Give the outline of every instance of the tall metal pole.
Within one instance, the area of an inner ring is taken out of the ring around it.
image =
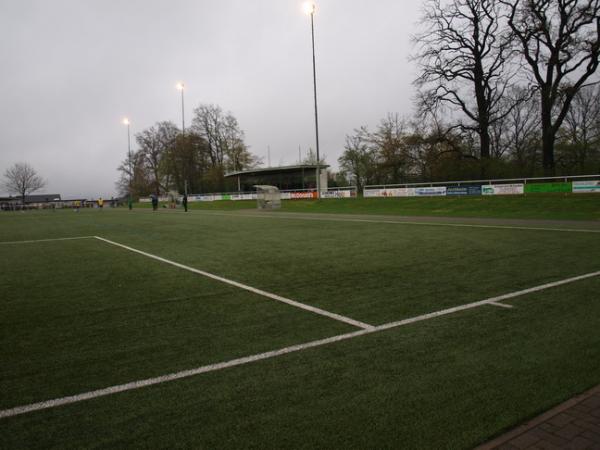
[[[184,109],[184,86],[182,83],[181,94],[181,100],[182,120],[182,136],[185,137],[185,128]]]
[[[128,191],[129,195],[128,202],[128,206],[129,210],[132,210],[132,193],[133,171],[131,150],[130,127],[130,123],[128,119],[127,121],[128,146],[129,173],[130,175],[129,183],[129,187]]]
[[[317,162],[316,175],[317,198],[320,198],[320,158],[319,135],[318,117],[317,96],[316,71],[315,45],[314,24],[314,19],[315,7],[313,3],[312,9],[310,14],[311,20],[312,51],[313,71],[314,100],[315,116],[316,151]]]
[[[177,87],[181,92],[181,107],[182,129],[182,146],[185,151],[185,126],[184,103],[184,99],[185,83],[178,83]],[[184,183],[184,194],[187,199],[188,189],[187,185],[188,185],[187,175],[186,173]],[[187,207],[186,210],[187,212]]]

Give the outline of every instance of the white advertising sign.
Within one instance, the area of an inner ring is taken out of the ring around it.
[[[234,201],[247,200],[256,200],[256,194],[232,194],[230,197],[230,199]]]
[[[574,181],[572,184],[572,189],[573,193],[600,193],[600,180],[591,180],[589,181]]]
[[[348,198],[352,197],[352,191],[348,190],[340,190],[338,191],[325,191],[321,193],[321,197],[324,198],[335,199],[344,198]]]
[[[442,187],[428,187],[406,188],[371,189],[364,189],[364,197],[402,197],[425,196],[445,196],[448,189],[444,186]]]
[[[417,196],[445,196],[446,194],[446,188],[445,186],[443,187],[425,187],[415,188],[413,193]]]
[[[516,195],[524,193],[524,184],[504,184],[500,185],[482,185],[482,195]]]
[[[363,192],[363,197],[367,198],[372,197],[379,197],[380,189],[364,189]]]

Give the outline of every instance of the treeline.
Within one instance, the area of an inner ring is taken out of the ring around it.
[[[230,113],[215,105],[201,105],[194,110],[192,124],[185,132],[169,121],[159,122],[135,135],[138,149],[127,156],[119,168],[120,176],[117,187],[121,195],[128,195],[131,186],[131,193],[134,198],[168,192],[184,193],[186,182],[189,193],[208,192],[217,192],[231,189],[224,176],[227,172],[247,169],[257,166],[261,161],[250,152],[244,141],[244,132],[240,129],[237,119]]]
[[[593,76],[598,69],[600,49],[600,0],[425,0],[420,33],[413,38],[417,51],[412,60],[418,65],[416,112],[413,120],[401,120],[395,115],[387,116],[373,132],[363,126],[347,137],[345,151],[339,161],[342,172],[339,177],[360,185],[434,180],[591,173],[600,171],[600,157],[598,153],[599,117],[599,93]]]

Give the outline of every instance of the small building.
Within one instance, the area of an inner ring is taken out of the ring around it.
[[[318,166],[316,165],[304,164],[301,165],[261,168],[230,173],[225,175],[226,178],[235,180],[238,191],[243,192],[254,191],[254,186],[259,185],[267,185],[274,186],[282,190],[303,190],[316,189],[317,185],[316,180],[317,167],[320,169],[320,187],[322,191],[326,191],[328,187],[327,169],[329,165],[322,164]]]
[[[22,197],[18,196],[0,197],[0,209],[5,210],[11,210],[18,208],[48,205],[61,201],[61,197],[60,194],[31,194],[25,196],[23,205]]]
[[[61,202],[61,194],[32,194],[25,196],[25,204],[38,204],[56,202]]]

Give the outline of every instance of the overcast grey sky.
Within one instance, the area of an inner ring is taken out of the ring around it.
[[[124,116],[131,117],[133,133],[166,119],[181,124],[179,94],[174,85],[180,80],[186,83],[186,122],[190,123],[193,108],[202,103],[215,103],[236,116],[252,152],[267,159],[267,147],[271,149],[271,165],[296,163],[299,145],[303,152],[315,145],[312,88],[312,67],[309,17],[302,13],[302,0],[123,0],[0,0],[0,176],[12,163],[30,162],[48,182],[45,191],[69,196],[108,197],[115,194],[116,169],[127,152],[126,127],[120,123]],[[361,125],[375,126],[389,111],[409,115],[412,109],[414,66],[407,60],[413,50],[410,41],[418,19],[421,1],[377,0],[370,2],[354,0],[319,0],[315,22],[321,149],[328,163],[335,167],[343,149],[345,135]]]

